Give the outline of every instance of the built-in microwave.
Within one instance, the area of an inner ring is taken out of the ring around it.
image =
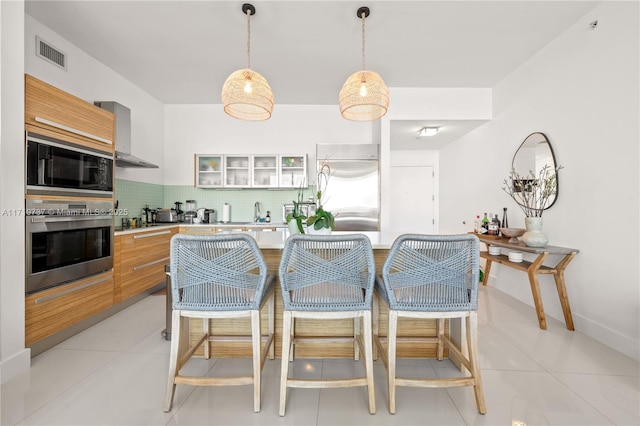
[[[26,138],[26,193],[31,194],[42,194],[105,197],[113,197],[113,153],[105,152],[74,144],[60,139],[57,139],[27,131]]]

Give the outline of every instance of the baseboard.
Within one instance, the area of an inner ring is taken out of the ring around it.
[[[617,351],[640,362],[640,342],[618,332],[594,321],[574,311],[572,314],[575,329],[584,334],[612,348]],[[492,275],[490,277],[490,286],[534,308],[530,287],[528,285],[518,286],[514,286],[513,283],[503,284],[499,278]],[[560,305],[552,300],[545,300],[543,297],[544,310],[546,316],[553,318],[564,324],[564,315]],[[534,316],[531,321],[537,321]]]
[[[0,362],[0,383],[5,384],[22,373],[28,371],[30,367],[31,352],[29,348],[25,348],[13,356]]]

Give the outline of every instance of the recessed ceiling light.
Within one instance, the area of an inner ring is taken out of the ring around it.
[[[424,137],[433,136],[437,134],[440,128],[436,127],[423,127],[418,133],[418,137]]]

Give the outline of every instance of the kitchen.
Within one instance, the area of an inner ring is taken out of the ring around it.
[[[197,200],[199,205],[221,210],[225,201],[233,206],[233,220],[250,221],[255,201],[261,201],[264,210],[277,211],[278,206],[295,198],[295,191],[243,190],[200,190],[193,187],[193,155],[222,153],[243,154],[307,153],[309,164],[315,164],[315,144],[328,142],[381,143],[382,227],[392,224],[386,194],[393,188],[387,178],[391,165],[436,165],[438,189],[436,221],[438,232],[466,232],[477,212],[510,205],[511,221],[517,221],[517,207],[499,190],[516,148],[530,131],[543,130],[550,136],[563,166],[560,202],[546,214],[545,227],[554,244],[580,247],[581,253],[567,273],[578,328],[637,359],[638,326],[632,320],[637,317],[637,270],[621,264],[616,253],[603,253],[601,247],[619,245],[632,258],[638,258],[637,223],[637,103],[626,94],[637,93],[637,70],[615,57],[607,56],[607,61],[593,63],[592,59],[602,57],[610,44],[628,50],[627,57],[636,57],[638,48],[627,40],[633,37],[614,31],[614,27],[626,28],[636,14],[618,10],[621,4],[601,4],[577,23],[566,27],[568,32],[531,59],[523,68],[491,88],[423,89],[392,88],[392,106],[387,116],[377,123],[350,123],[340,117],[334,105],[298,105],[278,104],[271,119],[263,123],[244,123],[226,117],[218,104],[184,105],[163,103],[108,68],[21,10],[19,5],[3,3],[2,166],[2,208],[13,208],[23,197],[22,188],[12,188],[10,179],[23,174],[17,161],[23,149],[6,141],[20,138],[22,131],[10,122],[22,123],[19,108],[11,112],[4,103],[20,104],[21,96],[8,87],[19,88],[25,72],[88,100],[116,100],[132,109],[132,154],[162,167],[158,169],[117,169],[115,193],[123,206],[137,213],[146,205],[170,207],[175,201]],[[23,262],[19,218],[2,217],[1,292],[3,381],[10,377],[9,370],[20,371],[28,367],[29,358],[21,342],[25,328],[16,325],[24,315],[19,305],[24,292],[9,285],[25,275],[12,266]],[[396,122],[426,118],[488,121],[435,153],[423,150],[405,152],[391,150],[391,131]],[[65,73],[55,70],[35,56],[32,41],[37,34],[74,58],[75,64]],[[620,240],[617,233],[584,232],[594,223],[587,211],[597,216],[611,212],[630,228],[632,237]],[[515,289],[508,282],[523,282],[520,275],[503,272],[494,286],[530,304],[528,289]],[[593,182],[587,197],[577,189],[586,181],[590,182],[595,163],[601,172],[617,182],[614,190],[603,179]],[[545,290],[545,304],[556,318],[563,317],[551,288]],[[616,23],[588,32],[585,26],[595,18]],[[580,37],[605,37],[601,44],[583,44]],[[583,149],[600,145],[602,140],[612,141],[604,152]],[[565,58],[562,52],[575,51],[586,50],[579,57]],[[622,207],[628,193],[635,194],[631,208]],[[11,46],[7,32],[26,42]],[[554,76],[544,72],[529,74],[533,66],[538,70],[556,69]],[[373,41],[367,50],[374,67]],[[575,81],[575,74],[582,76],[584,84]],[[538,88],[538,94],[530,93],[530,86]],[[618,300],[625,300],[623,307],[613,303]],[[597,268],[604,263],[616,268]],[[420,185],[412,189],[419,197]],[[11,63],[23,64],[12,70]],[[7,55],[16,59],[7,64]],[[211,98],[217,100],[217,87]],[[603,307],[601,300],[612,301]]]

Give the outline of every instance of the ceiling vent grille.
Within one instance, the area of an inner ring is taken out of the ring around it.
[[[40,38],[41,37],[36,36],[36,55],[41,58],[67,71],[67,67],[66,54],[53,46],[49,43]]]

